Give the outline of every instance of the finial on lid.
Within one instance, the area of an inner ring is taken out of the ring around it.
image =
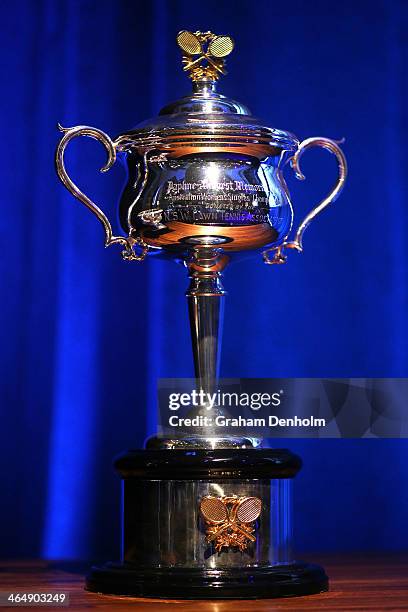
[[[226,74],[225,65],[225,57],[231,53],[234,47],[234,40],[229,36],[218,36],[210,32],[198,32],[193,33],[182,29],[177,36],[177,42],[183,53],[183,70],[188,72],[193,82],[202,81],[216,81],[221,74]]]

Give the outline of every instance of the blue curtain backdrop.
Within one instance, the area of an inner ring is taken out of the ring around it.
[[[120,484],[111,467],[112,457],[124,449],[141,446],[147,434],[154,431],[156,377],[193,375],[184,293],[187,282],[185,270],[169,262],[123,263],[116,248],[103,251],[101,228],[94,218],[64,190],[55,177],[53,155],[59,136],[55,125],[91,124],[114,135],[157,113],[163,104],[190,91],[189,83],[182,71],[175,36],[179,29],[207,29],[232,35],[237,42],[220,89],[243,102],[274,127],[292,130],[301,138],[316,135],[344,138],[351,173],[344,196],[307,231],[304,256],[292,255],[286,267],[264,267],[259,255],[227,270],[225,281],[228,292],[222,365],[223,376],[408,376],[408,265],[407,93],[408,4],[403,0],[279,1],[236,2],[209,0],[203,3],[180,0],[143,2],[106,0],[18,0],[2,5],[1,96],[1,269],[2,293],[1,380],[2,529],[1,555],[77,558],[118,557]],[[408,443],[403,440],[287,441],[304,458],[304,469],[296,480],[296,540],[298,550],[382,550],[407,548]],[[67,166],[76,180],[113,217],[125,170],[118,164],[106,175],[97,174],[105,156],[101,146],[88,139],[72,143]],[[327,191],[336,172],[333,158],[324,151],[308,153],[303,160],[307,182],[301,183],[288,176],[298,218]]]

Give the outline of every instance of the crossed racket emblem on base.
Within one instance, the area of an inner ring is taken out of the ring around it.
[[[236,547],[241,551],[245,550],[250,542],[256,542],[256,537],[252,534],[255,530],[253,523],[260,515],[262,508],[262,501],[256,497],[239,497],[234,495],[221,497],[207,496],[203,497],[200,503],[200,512],[204,519],[207,526],[206,531],[206,540],[210,543],[214,543],[216,551],[220,552],[223,547]]]

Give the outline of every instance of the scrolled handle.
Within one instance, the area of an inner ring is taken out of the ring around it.
[[[116,151],[115,144],[108,135],[99,129],[87,126],[77,126],[70,128],[65,128],[58,124],[58,128],[64,134],[57,147],[55,160],[57,172],[61,181],[71,194],[82,203],[96,216],[103,226],[105,234],[105,247],[115,244],[122,244],[125,248],[122,253],[122,257],[127,260],[136,260],[141,261],[146,257],[147,251],[147,246],[142,243],[139,239],[128,236],[117,236],[113,235],[112,226],[104,212],[87,196],[78,188],[69,176],[66,170],[64,160],[64,155],[66,147],[71,140],[80,136],[88,136],[102,143],[107,151],[107,162],[99,171],[106,172],[112,167],[116,160]],[[142,250],[139,255],[133,250],[136,245],[141,246]]]
[[[290,163],[299,181],[306,179],[300,167],[300,160],[306,150],[316,146],[324,148],[334,154],[338,163],[338,177],[330,192],[312,211],[308,213],[299,226],[296,232],[294,240],[285,242],[280,246],[268,250],[263,253],[265,263],[270,264],[280,264],[285,263],[287,258],[284,253],[284,249],[294,249],[301,253],[303,249],[303,235],[306,229],[314,218],[322,212],[326,207],[337,199],[343,189],[347,174],[347,162],[344,154],[336,141],[322,137],[313,137],[302,141],[292,158],[290,159]],[[273,257],[269,256],[273,253]]]

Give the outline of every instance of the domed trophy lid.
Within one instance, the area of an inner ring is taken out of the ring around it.
[[[122,150],[136,148],[141,154],[152,148],[166,153],[171,157],[180,157],[187,154],[209,152],[229,152],[245,154],[261,158],[276,153],[276,149],[290,151],[298,148],[299,140],[289,132],[269,127],[263,122],[253,116],[246,106],[217,92],[216,87],[217,81],[221,75],[226,74],[225,59],[234,48],[234,42],[230,36],[218,36],[210,32],[190,32],[183,30],[177,36],[177,42],[182,52],[183,69],[187,72],[193,83],[193,93],[163,107],[158,116],[143,122],[118,137],[117,142]]]

